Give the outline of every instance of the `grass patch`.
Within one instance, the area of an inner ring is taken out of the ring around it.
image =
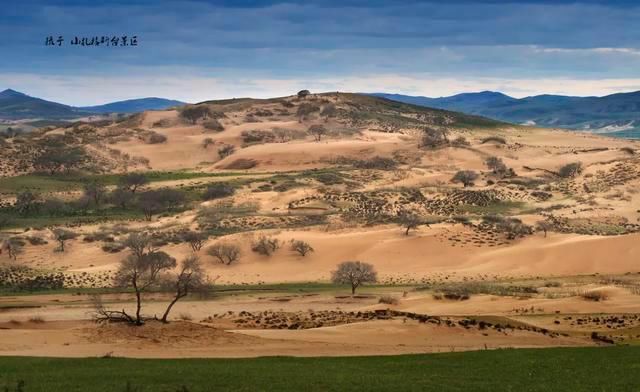
[[[201,391],[222,390],[245,391],[263,390],[286,391],[345,391],[349,390],[392,391],[490,391],[503,390],[526,391],[567,391],[571,390],[632,391],[640,384],[640,347],[525,349],[418,355],[360,357],[301,358],[277,357],[245,359],[125,359],[112,357],[73,359],[10,357],[0,357],[0,386],[13,390],[22,380],[25,392],[88,391]]]
[[[486,206],[462,205],[456,207],[456,213],[464,213],[482,215],[490,214],[497,215],[510,215],[515,214],[519,211],[525,208],[526,204],[524,202],[516,201],[500,201]]]

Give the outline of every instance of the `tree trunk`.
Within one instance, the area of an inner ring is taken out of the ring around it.
[[[138,325],[142,325],[141,314],[141,293],[137,286],[137,283],[135,279],[132,282],[133,287],[135,291],[136,299],[136,324]]]
[[[356,294],[355,293],[355,291],[357,287],[356,285],[352,284],[352,295]]]
[[[170,303],[164,313],[161,320],[163,323],[167,323],[168,322],[167,319],[170,312],[175,303],[177,303],[177,301],[183,296],[176,296]]]
[[[411,228],[409,225],[406,229],[405,234],[407,237]]]

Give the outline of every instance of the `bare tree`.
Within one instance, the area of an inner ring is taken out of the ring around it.
[[[142,325],[143,321],[141,313],[142,305],[142,294],[150,288],[157,284],[161,273],[168,270],[176,267],[176,260],[164,252],[156,250],[152,246],[150,237],[146,235],[132,234],[123,242],[131,250],[131,254],[120,262],[120,266],[116,275],[116,282],[123,287],[131,287],[134,291],[136,299],[136,310],[135,317],[131,317],[136,325]]]
[[[129,173],[125,175],[120,179],[120,186],[128,190],[132,193],[134,193],[141,187],[145,185],[149,182],[148,178],[142,173]]]
[[[536,231],[542,231],[544,232],[544,236],[546,239],[548,231],[551,231],[554,227],[552,223],[548,221],[544,220],[545,221],[540,221],[536,222],[535,227]]]
[[[322,136],[326,135],[328,131],[324,125],[318,124],[314,124],[309,127],[308,132],[313,135],[316,141],[321,141]]]
[[[321,111],[320,115],[325,117],[325,122],[328,122],[329,118],[335,117],[337,113],[336,105],[332,104],[328,104],[323,107]]]
[[[280,247],[279,239],[265,236],[261,236],[258,240],[252,243],[251,248],[253,251],[262,255],[269,256],[273,253]]]
[[[425,221],[424,218],[414,213],[408,212],[403,212],[399,214],[398,224],[405,228],[405,235],[409,236],[408,235],[410,230],[417,229],[420,225],[427,224],[429,223]]]
[[[207,249],[207,254],[216,258],[223,264],[228,265],[238,260],[241,254],[240,248],[237,244],[223,243],[218,243],[213,245]]]
[[[320,110],[320,107],[312,104],[310,103],[303,103],[298,106],[297,112],[296,110],[296,115],[299,119],[300,124],[303,120],[304,120],[308,118],[309,115]]]
[[[420,147],[423,148],[433,149],[449,145],[448,134],[448,130],[444,128],[443,129],[425,128],[423,131],[423,133],[420,144]]]
[[[105,185],[95,180],[85,183],[83,187],[84,189],[84,196],[93,201],[94,205],[98,208],[106,193],[106,189]]]
[[[291,242],[290,249],[298,253],[302,256],[304,257],[305,256],[309,253],[314,251],[313,247],[308,243],[304,241],[292,239]]]
[[[350,284],[351,286],[352,296],[358,287],[364,283],[375,283],[377,280],[377,273],[372,265],[370,264],[358,261],[347,261],[339,264],[336,270],[332,272],[331,279],[333,283],[340,284]]]
[[[190,230],[183,233],[182,238],[184,241],[188,242],[193,251],[193,252],[197,252],[201,250],[207,238],[206,234],[199,232]]]
[[[65,245],[66,241],[74,239],[78,237],[78,234],[69,230],[64,229],[60,228],[56,228],[52,230],[54,238],[59,244],[58,250],[61,252],[65,252]]]
[[[133,199],[135,195],[131,191],[121,186],[119,186],[110,193],[109,197],[112,203],[124,209]]]
[[[494,174],[500,177],[504,177],[509,174],[509,170],[505,163],[498,157],[492,156],[485,159],[485,163],[488,169],[492,170]]]
[[[475,171],[467,170],[461,170],[463,171],[459,171],[452,177],[451,181],[455,183],[455,182],[459,182],[463,184],[464,187],[472,186],[474,185],[474,181],[479,177],[477,173]]]
[[[179,208],[185,203],[185,195],[183,192],[169,188],[162,188],[160,189],[154,189],[141,193],[138,198],[138,206],[144,214],[147,220],[151,220],[154,214],[157,214],[173,208]]]
[[[174,297],[167,307],[161,319],[162,322],[166,323],[170,312],[175,303],[203,285],[205,276],[201,263],[198,257],[194,255],[190,255],[183,260],[179,270],[173,279],[174,291]]]

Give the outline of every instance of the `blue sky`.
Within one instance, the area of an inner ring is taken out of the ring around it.
[[[444,1],[266,1],[66,0],[10,0],[0,6],[0,89],[11,88],[33,95],[73,105],[88,105],[144,96],[159,96],[195,102],[207,99],[247,96],[262,97],[288,95],[302,88],[319,91],[395,92],[414,95],[441,96],[470,91],[497,90],[518,97],[546,93],[574,95],[604,95],[616,92],[640,90],[640,1]],[[68,40],[75,36],[138,35],[139,46],[120,48],[68,46]],[[63,47],[45,47],[44,42],[47,35],[64,36],[67,41]]]

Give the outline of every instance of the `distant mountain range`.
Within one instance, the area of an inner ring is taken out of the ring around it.
[[[184,105],[184,102],[154,97],[128,100],[115,102],[97,106],[77,107],[70,106],[30,96],[14,90],[8,89],[0,92],[0,120],[14,120],[37,119],[57,120],[72,119],[91,115],[113,113],[134,113],[149,110],[160,110],[175,106]]]
[[[476,93],[465,93],[447,97],[433,98],[383,93],[375,93],[371,95],[412,104],[473,114],[513,123],[546,127],[566,128],[601,133],[614,133],[618,136],[640,135],[640,92],[621,93],[600,97],[579,97],[555,95],[540,95],[518,99],[498,92],[485,91]]]

